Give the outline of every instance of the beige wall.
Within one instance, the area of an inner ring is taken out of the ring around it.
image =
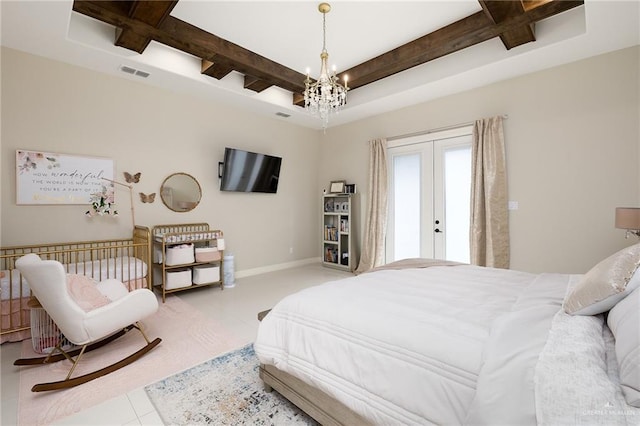
[[[117,206],[122,213],[118,218],[104,217],[87,218],[83,215],[88,206],[72,205],[36,206],[16,206],[15,201],[15,149],[25,149],[72,154],[107,157],[115,159],[117,179],[123,180],[123,172],[142,172],[142,179],[134,186],[136,224],[152,226],[158,224],[205,222],[225,232],[228,252],[234,253],[237,271],[296,261],[319,256],[319,198],[316,193],[320,134],[315,131],[191,97],[157,89],[141,83],[113,77],[9,49],[2,48],[2,69],[1,192],[1,245],[124,237],[130,236],[129,196],[127,188],[117,188]],[[257,194],[223,193],[218,190],[217,163],[222,159],[225,145],[284,157],[278,194]],[[198,179],[203,191],[201,204],[190,213],[173,213],[160,202],[159,188],[165,177],[174,172],[186,172]],[[145,204],[140,202],[138,192],[159,193],[154,204]]]
[[[191,213],[172,213],[158,199],[153,205],[134,200],[137,223],[147,225],[203,221],[225,230],[229,250],[236,255],[236,269],[242,271],[319,256],[319,199],[330,180],[343,179],[358,185],[360,232],[356,239],[361,239],[366,196],[369,139],[403,134],[457,124],[499,114],[509,114],[505,122],[510,200],[519,201],[519,210],[511,212],[512,268],[533,271],[583,272],[606,255],[632,242],[624,239],[622,231],[613,228],[614,207],[624,205],[640,206],[640,102],[639,47],[635,47],[436,100],[328,130],[326,134],[171,92],[2,48],[2,92],[0,244],[4,245],[127,236],[131,226],[126,213],[117,219],[84,217],[85,206],[15,206],[15,150],[19,148],[110,157],[116,161],[116,174],[143,172],[135,192],[157,192],[164,177],[179,170],[196,176],[203,188],[202,204]],[[218,189],[217,166],[226,145],[283,156],[281,183],[278,195],[221,193]],[[120,190],[120,210],[127,212],[128,192]]]
[[[640,206],[640,102],[639,47],[635,47],[525,76],[330,129],[323,138],[323,160],[319,178],[319,188],[327,187],[329,180],[343,179],[358,184],[362,226],[366,200],[368,150],[366,141],[379,137],[393,136],[469,122],[479,118],[505,114],[509,116],[504,125],[507,149],[509,200],[519,201],[519,210],[510,212],[512,268],[530,271],[585,272],[595,263],[618,249],[635,241],[624,239],[624,232],[613,227],[615,206]]]

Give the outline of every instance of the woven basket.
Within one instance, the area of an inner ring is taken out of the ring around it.
[[[30,311],[31,331],[33,348],[36,353],[44,354],[48,354],[55,348],[58,343],[62,342],[62,349],[68,350],[74,347],[64,336],[48,314],[43,308],[32,307]]]

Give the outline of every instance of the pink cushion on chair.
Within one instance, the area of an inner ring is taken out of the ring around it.
[[[87,276],[76,274],[67,274],[67,288],[70,296],[78,306],[86,312],[88,312],[100,307],[104,306],[110,303],[110,299],[99,291],[94,280]]]

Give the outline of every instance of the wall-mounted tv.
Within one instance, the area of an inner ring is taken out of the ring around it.
[[[224,161],[221,165],[221,169],[219,175],[221,177],[220,186],[221,191],[275,193],[277,193],[282,158],[279,157],[236,149],[225,147]]]

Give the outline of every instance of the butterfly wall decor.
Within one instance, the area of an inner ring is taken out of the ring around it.
[[[145,194],[141,192],[139,193],[141,201],[144,203],[153,203],[155,200],[156,193],[146,194]]]
[[[141,175],[141,172],[136,173],[133,175],[127,172],[124,172],[125,180],[128,183],[138,183],[140,179]]]

